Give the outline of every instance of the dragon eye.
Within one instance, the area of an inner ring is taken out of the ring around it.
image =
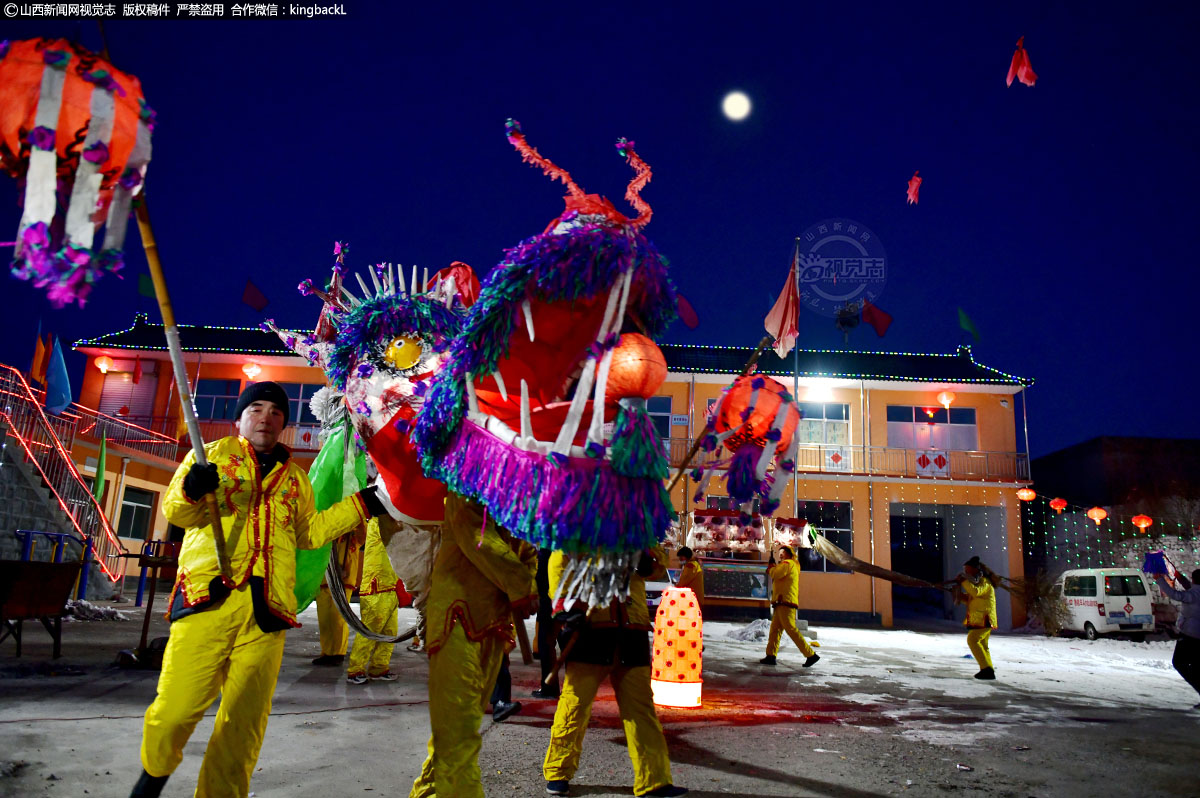
[[[393,367],[402,371],[410,369],[420,363],[424,350],[421,340],[417,336],[403,335],[393,339],[384,352],[384,360]]]

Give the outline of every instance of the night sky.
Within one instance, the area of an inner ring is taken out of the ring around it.
[[[269,316],[290,327],[312,326],[320,304],[294,290],[303,277],[327,278],[334,240],[349,240],[351,266],[386,260],[438,268],[459,259],[486,273],[507,247],[540,230],[561,211],[562,189],[522,162],[503,137],[505,117],[519,118],[530,141],[590,192],[606,194],[620,207],[630,171],[612,146],[618,135],[633,139],[655,173],[643,196],[655,209],[647,233],[672,263],[673,279],[701,317],[696,331],[675,325],[668,342],[753,345],[784,281],[795,237],[823,218],[848,217],[875,231],[888,255],[888,283],[877,304],[896,318],[884,339],[864,324],[850,334],[849,349],[948,353],[972,339],[958,327],[957,307],[969,313],[981,335],[974,352],[983,364],[1037,380],[1029,395],[1030,445],[1035,457],[1098,435],[1200,437],[1195,316],[1199,104],[1196,12],[1181,4],[1012,4],[987,10],[965,3],[750,4],[664,4],[411,4],[346,0],[349,17],[306,21],[117,21],[106,25],[113,62],[138,76],[159,120],[147,182],[152,218],[180,323],[250,326]],[[67,342],[127,327],[136,311],[158,312],[136,289],[145,261],[132,223],[125,280],[102,278],[84,309],[55,310],[32,285],[6,277],[0,360],[28,369],[37,321]],[[0,38],[67,37],[99,50],[95,22],[2,22]],[[843,347],[830,318],[809,313],[801,317],[801,347]],[[1034,88],[1003,83],[1016,40],[1021,34],[1040,80]],[[755,107],[741,124],[723,118],[719,102],[733,88],[747,92]],[[11,241],[20,217],[14,180],[0,184],[0,214]],[[248,276],[272,301],[263,315],[240,303]],[[924,179],[919,206],[905,204],[906,182],[917,168]],[[76,390],[85,358],[67,354]]]

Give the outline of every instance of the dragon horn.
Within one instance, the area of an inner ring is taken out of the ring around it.
[[[640,191],[650,182],[652,175],[650,166],[638,156],[635,150],[635,143],[622,137],[617,140],[616,145],[619,154],[624,157],[634,170],[635,175],[628,185],[624,198],[637,210],[639,215],[629,222],[634,229],[641,229],[652,219],[652,207],[641,198]]]
[[[544,173],[553,180],[558,180],[565,184],[570,194],[575,197],[581,198],[585,195],[583,190],[576,184],[568,173],[543,156],[533,147],[528,143],[518,121],[510,118],[506,122],[506,135],[508,140],[521,155],[524,162],[533,164],[540,167]]]

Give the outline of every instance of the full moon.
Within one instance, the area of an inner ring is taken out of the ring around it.
[[[742,121],[748,116],[751,110],[751,103],[749,97],[741,91],[734,91],[726,95],[722,102],[722,111],[727,118],[733,121]]]

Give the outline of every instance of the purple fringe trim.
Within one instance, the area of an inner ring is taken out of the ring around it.
[[[735,453],[729,467],[727,477],[727,488],[729,496],[739,504],[749,501],[754,498],[758,491],[758,481],[756,475],[757,462],[762,453],[762,449],[752,444],[743,444]]]
[[[618,474],[602,461],[585,458],[565,458],[561,465],[551,465],[545,456],[511,447],[473,423],[464,420],[431,474],[460,494],[482,502],[496,521],[518,537],[537,546],[573,552],[632,552],[652,547],[664,539],[675,515],[661,481],[630,478]]]

